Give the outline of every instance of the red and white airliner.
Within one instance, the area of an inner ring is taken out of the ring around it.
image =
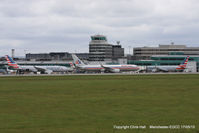
[[[82,61],[74,54],[72,54],[72,57],[75,65],[77,69],[83,70],[86,71],[101,72],[106,72],[117,73],[127,71],[138,71],[139,69],[140,68],[136,65],[126,65],[128,64],[122,65],[101,65],[103,64],[95,65],[87,65]]]

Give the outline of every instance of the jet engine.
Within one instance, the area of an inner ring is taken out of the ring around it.
[[[114,69],[110,70],[112,73],[119,73],[120,71],[120,69]]]
[[[104,72],[105,72],[105,69],[102,69],[99,71]]]
[[[54,71],[50,70],[46,70],[45,72],[46,74],[50,74]]]

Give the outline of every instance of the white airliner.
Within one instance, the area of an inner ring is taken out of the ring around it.
[[[127,65],[123,64],[125,65],[101,65],[104,69],[105,67],[105,71],[115,73],[123,72],[132,71],[138,71],[139,69],[140,68],[136,65],[129,65],[125,64]]]
[[[180,65],[168,66],[149,66],[146,68],[150,69],[155,72],[156,71],[172,72],[180,72],[181,70],[181,72],[185,70],[189,59],[189,57],[188,55]]]
[[[74,63],[76,68],[81,71],[88,72],[103,72],[106,70],[100,65],[87,65],[82,61],[74,54],[72,54],[73,62]]]
[[[12,58],[7,55],[6,54],[6,58],[8,65],[8,66],[12,67],[12,68],[17,70],[19,73],[22,72],[32,72],[37,73],[35,72],[40,72],[48,74],[51,74],[53,72],[69,72],[73,71],[73,68],[69,67],[71,68],[63,66],[41,66],[25,65],[18,65]]]
[[[124,65],[101,65],[103,64],[99,65],[87,65],[82,62],[76,55],[72,54],[72,57],[75,65],[78,69],[86,71],[104,72],[108,72],[117,73],[125,71],[135,71],[139,70],[139,67],[135,65],[126,65],[128,64]]]

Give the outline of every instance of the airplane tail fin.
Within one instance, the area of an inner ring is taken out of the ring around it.
[[[187,56],[184,60],[179,66],[183,68],[186,68],[188,61],[190,56]]]
[[[76,66],[80,66],[85,65],[75,54],[72,54],[73,61]]]
[[[14,67],[12,68],[17,69],[19,68],[19,65],[9,56],[7,55],[5,56],[8,64],[8,66]]]

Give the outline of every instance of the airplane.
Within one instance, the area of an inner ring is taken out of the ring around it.
[[[13,69],[17,70],[17,73],[28,72],[34,72],[35,73],[39,71],[33,66],[24,65],[22,66],[17,64],[10,56],[7,55],[5,56],[9,67],[13,68]]]
[[[188,55],[180,65],[166,66],[149,66],[146,68],[152,70],[152,72],[160,71],[167,72],[181,72],[185,70],[189,59],[189,57]]]
[[[103,72],[106,70],[100,65],[87,65],[82,61],[74,54],[72,54],[73,62],[74,63],[76,68],[80,71],[83,72]]]
[[[70,67],[60,66],[41,66],[25,65],[18,65],[10,56],[6,55],[6,58],[8,65],[9,66],[16,70],[20,73],[25,72],[32,72],[36,73],[39,72],[47,74],[51,74],[53,72],[72,72],[73,70],[73,68],[72,67],[68,68]]]
[[[101,65],[104,69],[105,67],[105,71],[107,72],[116,73],[122,72],[133,71],[138,71],[140,68],[136,65],[129,65],[125,64],[123,65]]]
[[[75,65],[78,69],[86,71],[104,72],[119,73],[119,72],[128,71],[135,71],[139,70],[139,67],[136,65],[126,65],[128,64],[122,65],[101,65],[103,64],[97,65],[87,65],[82,62],[76,55],[72,54],[72,57]]]

